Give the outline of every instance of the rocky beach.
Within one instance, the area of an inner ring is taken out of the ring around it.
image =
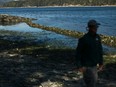
[[[37,45],[35,44],[31,44],[27,42],[17,42],[5,40],[0,40],[0,86],[3,87],[78,87],[83,87],[84,84],[82,79],[82,74],[76,71],[75,70],[76,67],[74,62],[75,56],[75,50],[73,49],[51,49],[44,46]],[[116,87],[116,74],[115,76],[116,70],[115,71],[116,65],[116,56],[114,55],[106,54],[108,55],[104,55],[104,59],[105,63],[104,70],[101,72],[99,72],[99,80],[98,87]]]
[[[0,87],[83,87],[84,83],[82,79],[82,74],[76,71],[75,70],[76,66],[75,65],[75,49],[71,49],[67,48],[63,49],[50,48],[44,44],[39,44],[31,42],[30,41],[29,39],[25,40],[20,40],[18,41],[6,39],[3,38],[9,38],[6,36],[0,36]],[[108,54],[104,54],[104,60],[105,62],[103,71],[99,72],[99,80],[97,86],[98,87],[116,87],[116,54],[114,53],[106,53]],[[75,31],[65,30],[53,27],[50,27],[32,23],[32,19],[22,17],[18,17],[9,15],[0,15],[0,22],[3,26],[3,24],[15,23],[13,24],[24,22],[33,27],[39,28],[50,31],[69,36],[77,38],[81,37],[84,33],[79,32]],[[116,47],[115,42],[116,44],[116,37],[111,36],[101,35],[102,39],[102,42],[107,45],[115,48]],[[27,37],[31,36],[28,33]]]

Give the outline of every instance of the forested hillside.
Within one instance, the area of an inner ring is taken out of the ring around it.
[[[116,5],[116,0],[16,0],[14,1],[6,2],[6,3],[2,5],[5,7],[21,7],[36,6],[60,6],[75,5],[84,5],[85,6],[86,5],[91,6],[95,6],[99,5],[97,6],[106,5]]]

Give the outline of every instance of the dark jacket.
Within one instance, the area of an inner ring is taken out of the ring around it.
[[[103,63],[103,58],[102,54],[103,56],[101,41],[100,36],[98,34],[94,35],[90,34],[92,33],[88,33],[86,34],[81,38],[79,40],[78,45],[76,49],[76,64],[78,68],[85,66],[83,67],[89,67],[96,66],[98,64],[102,65]]]

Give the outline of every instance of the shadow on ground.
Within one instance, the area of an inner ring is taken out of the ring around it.
[[[22,42],[15,42],[3,40],[1,40],[0,43],[0,87],[83,87],[83,80],[81,79],[81,75],[74,71],[72,70],[75,68],[74,61],[75,63],[74,57],[75,59],[75,50],[69,49],[50,49],[46,48],[43,46],[39,46],[35,44],[26,43]],[[104,80],[107,76],[102,77],[104,76],[101,74],[106,73],[105,69],[100,75]],[[105,84],[103,84],[107,82],[106,80],[104,83],[100,83],[102,84],[98,87],[108,87],[110,86],[105,86]],[[109,65],[110,68],[114,66],[115,68],[116,62],[113,66]],[[114,79],[109,79],[113,81],[116,80],[116,78]],[[107,67],[105,67],[109,69],[106,70],[109,70],[110,69]],[[114,72],[116,72],[115,69]],[[115,73],[114,75],[116,76]],[[110,75],[110,72],[109,73]]]

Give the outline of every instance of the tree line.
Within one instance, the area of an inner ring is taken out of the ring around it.
[[[86,5],[90,6],[94,6],[109,5],[116,5],[116,0],[19,0],[15,1],[11,1],[4,4],[3,3],[3,7],[21,7],[34,6],[38,6],[36,7],[41,6],[60,6],[75,5],[82,5],[86,6]]]

